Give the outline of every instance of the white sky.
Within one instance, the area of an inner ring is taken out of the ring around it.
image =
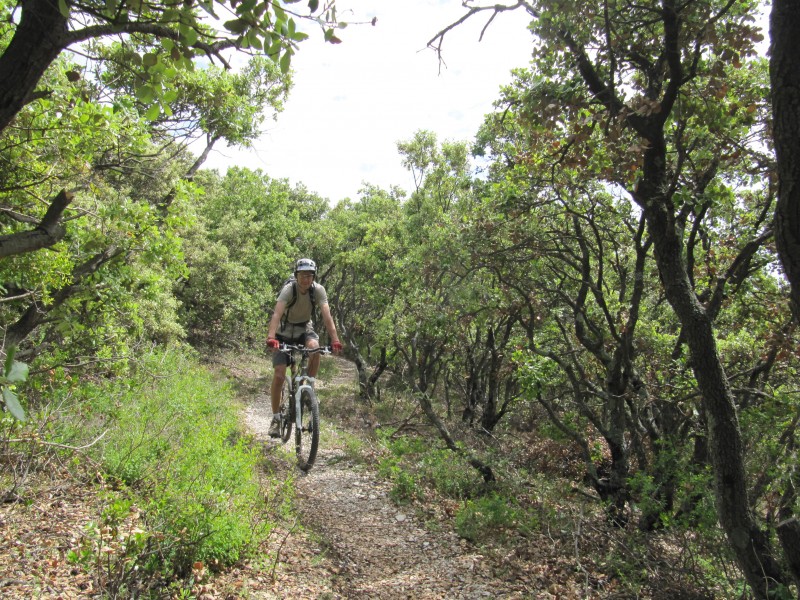
[[[489,14],[477,16],[447,35],[444,48],[445,66],[440,70],[435,52],[426,48],[427,41],[466,12],[459,0],[338,0],[339,21],[368,21],[377,16],[377,25],[353,25],[337,32],[343,43],[334,45],[322,42],[322,32],[314,28],[293,59],[294,87],[278,120],[265,122],[265,133],[246,151],[218,147],[203,166],[224,171],[232,165],[261,170],[272,178],[305,184],[308,189],[335,203],[346,197],[356,199],[364,181],[387,189],[394,185],[412,191],[413,178],[401,165],[396,143],[411,139],[418,129],[435,131],[439,140],[472,140],[502,85],[511,81],[510,69],[527,66],[532,44],[523,10],[498,15],[479,42],[480,32]],[[304,7],[306,1],[291,7]]]

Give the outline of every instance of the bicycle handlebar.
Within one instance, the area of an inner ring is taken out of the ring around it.
[[[331,346],[323,346],[315,348],[309,348],[305,346],[284,343],[280,343],[278,350],[282,352],[289,353],[293,351],[297,351],[301,353],[308,354],[320,353],[324,355],[331,354],[332,352]]]

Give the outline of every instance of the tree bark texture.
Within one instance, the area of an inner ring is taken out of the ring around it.
[[[770,73],[773,121],[773,135],[778,168],[778,198],[775,214],[775,238],[780,259],[791,288],[792,311],[796,319],[800,319],[800,47],[797,42],[800,37],[800,0],[773,0],[770,22]]]
[[[8,46],[0,56],[0,132],[5,129],[25,104],[45,71],[66,45],[67,33],[67,19],[60,13],[57,0],[24,0],[19,4],[22,8],[20,22]]]
[[[8,235],[0,236],[0,258],[21,254],[52,246],[65,236],[66,230],[61,221],[62,214],[73,198],[73,194],[62,190],[53,200],[44,217],[35,229]]]

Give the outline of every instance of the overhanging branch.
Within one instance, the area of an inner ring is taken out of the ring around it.
[[[52,201],[46,214],[36,228],[32,230],[0,236],[0,258],[7,257],[34,251],[53,245],[62,239],[66,233],[66,229],[62,224],[61,219],[64,211],[74,198],[74,194],[63,189]]]

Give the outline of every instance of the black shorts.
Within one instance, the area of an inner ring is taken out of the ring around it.
[[[276,335],[277,340],[282,343],[296,345],[305,345],[308,339],[319,341],[319,337],[317,333],[312,330],[308,330],[296,338],[288,338],[281,335]],[[289,357],[286,352],[278,351],[273,352],[272,362],[273,366],[288,365],[289,361]]]

